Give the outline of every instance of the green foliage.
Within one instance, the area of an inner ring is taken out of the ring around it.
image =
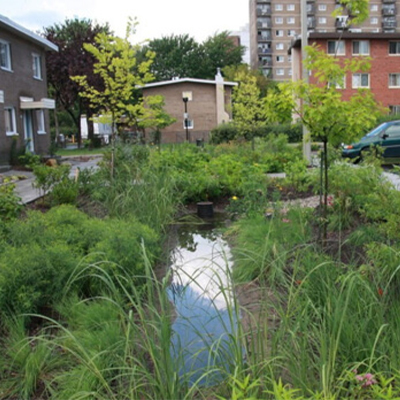
[[[0,220],[3,224],[6,220],[7,221],[11,220],[17,217],[22,207],[20,202],[21,200],[15,193],[15,184],[8,182],[6,178],[0,186]]]
[[[45,214],[38,212],[30,212],[24,221],[13,221],[7,225],[7,241],[0,254],[0,309],[4,312],[11,310],[22,312],[35,312],[41,307],[53,305],[62,295],[65,285],[72,274],[80,274],[90,262],[99,262],[108,261],[102,264],[111,275],[125,271],[132,276],[136,274],[140,276],[143,272],[142,243],[148,246],[148,257],[153,263],[159,252],[159,237],[153,230],[131,218],[123,220],[99,220],[90,218],[70,205],[53,208]],[[83,293],[99,293],[101,287],[97,287],[91,281],[81,280],[75,288]],[[81,262],[82,257],[86,257],[86,262]],[[110,267],[118,264],[117,268]],[[137,285],[141,283],[139,278]]]
[[[296,192],[301,192],[306,190],[311,185],[312,179],[309,172],[307,168],[307,162],[303,159],[298,159],[291,162],[289,161],[284,167],[284,172],[286,173],[286,177],[285,182],[290,186],[294,188]]]
[[[70,172],[71,167],[66,164],[58,166],[49,166],[42,164],[38,164],[33,166],[33,172],[35,176],[35,180],[33,186],[41,192],[42,196],[46,195],[52,186],[59,184],[64,181],[68,180],[68,176]]]

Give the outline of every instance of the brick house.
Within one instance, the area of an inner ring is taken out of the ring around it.
[[[187,140],[194,142],[199,139],[207,141],[211,130],[220,124],[231,120],[231,106],[232,88],[238,84],[234,82],[225,82],[219,71],[214,80],[209,80],[185,78],[147,84],[142,88],[143,96],[162,95],[165,100],[165,110],[168,114],[176,119],[176,122],[162,130],[162,135],[161,139],[163,143],[178,143]]]
[[[47,40],[33,33],[0,14],[0,168],[6,169],[9,165],[13,142],[19,150],[25,146],[26,150],[36,154],[47,154],[50,144],[49,109],[55,109],[55,101],[47,97],[47,85],[45,63],[45,51],[58,51],[58,47]]]
[[[340,90],[342,91],[344,100],[348,99],[356,92],[358,88],[370,88],[377,102],[390,109],[392,113],[400,114],[400,33],[365,33],[345,32],[341,34],[333,32],[329,33],[314,32],[309,34],[308,43],[310,45],[314,43],[329,54],[335,55],[340,59],[345,59],[354,57],[367,56],[371,58],[370,63],[371,67],[369,71],[351,74],[347,74]],[[292,44],[290,51],[292,56],[293,80],[301,79],[302,75],[301,48],[301,39],[297,39]],[[315,79],[311,74],[310,79],[310,83],[315,83]]]

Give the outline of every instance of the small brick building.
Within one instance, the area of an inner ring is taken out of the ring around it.
[[[185,78],[146,84],[143,88],[143,96],[162,95],[165,100],[165,110],[168,114],[176,119],[176,122],[162,130],[162,134],[161,139],[163,143],[177,143],[187,141],[194,142],[199,139],[207,141],[211,130],[220,124],[231,120],[231,104],[232,88],[238,84],[234,82],[225,82],[219,72],[214,80],[208,80]],[[187,130],[184,123],[187,122]]]
[[[47,98],[47,86],[45,62],[45,51],[58,51],[57,46],[45,39],[33,33],[0,14],[0,168],[5,169],[9,167],[12,146],[15,145],[18,150],[25,146],[27,151],[37,154],[47,154],[50,144],[50,131],[48,110],[56,108],[54,100]]]
[[[340,90],[343,92],[343,99],[346,100],[360,88],[370,88],[375,97],[376,101],[386,107],[390,108],[392,113],[400,114],[400,33],[379,33],[351,32],[337,33],[333,32],[327,33],[315,32],[309,34],[308,43],[310,45],[314,43],[329,54],[343,60],[349,58],[367,56],[371,58],[370,63],[371,67],[369,71],[351,74],[347,74]],[[301,39],[296,39],[291,46],[293,73],[292,79],[295,80],[302,78],[301,45]],[[312,83],[316,81],[311,74],[310,81]]]

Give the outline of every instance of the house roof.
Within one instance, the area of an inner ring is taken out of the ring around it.
[[[400,33],[388,33],[366,32],[352,32],[346,31],[344,32],[310,32],[308,35],[308,39],[309,41],[321,39],[330,40],[336,40],[343,39],[341,40],[352,39],[365,40],[369,39],[384,40],[400,40]],[[292,42],[290,48],[301,48],[301,37],[296,37]]]
[[[142,88],[146,89],[147,88],[171,85],[182,83],[191,83],[210,84],[215,85],[220,82],[218,82],[215,80],[193,79],[195,78],[178,78],[180,79],[176,79],[151,83],[144,85]],[[229,86],[235,86],[239,85],[235,82],[222,81],[221,83],[224,85]]]
[[[58,46],[46,39],[34,33],[4,16],[0,14],[0,27],[16,35],[32,41],[46,50],[58,51]]]

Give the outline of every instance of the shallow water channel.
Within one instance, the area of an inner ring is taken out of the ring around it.
[[[229,372],[234,364],[235,354],[235,340],[238,323],[238,316],[235,309],[234,295],[230,277],[232,263],[229,245],[222,237],[220,229],[223,225],[224,216],[215,214],[214,218],[205,220],[201,223],[183,223],[176,226],[177,243],[171,254],[172,281],[168,289],[169,300],[175,305],[176,317],[172,326],[173,332],[170,349],[173,359],[177,362],[180,377],[185,377],[191,385],[196,382],[202,384],[213,384],[222,378],[225,371]]]

